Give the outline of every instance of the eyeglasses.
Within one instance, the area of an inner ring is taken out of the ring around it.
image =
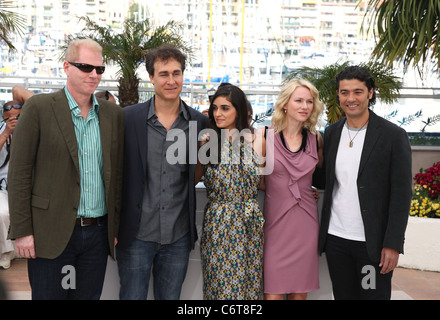
[[[80,70],[84,72],[89,73],[93,71],[95,69],[97,74],[103,74],[105,70],[105,66],[94,66],[89,64],[81,63],[68,62],[68,63],[76,67]]]
[[[20,109],[22,108],[22,104],[15,104],[11,105],[3,106],[3,110],[5,111],[9,111],[13,108],[16,109]]]

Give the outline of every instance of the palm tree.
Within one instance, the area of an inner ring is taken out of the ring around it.
[[[122,32],[118,34],[108,26],[104,27],[99,25],[87,17],[81,17],[79,21],[83,20],[86,24],[81,33],[69,37],[63,47],[64,51],[73,39],[90,38],[96,41],[102,46],[103,50],[104,62],[107,63],[111,62],[117,65],[119,68],[117,72],[118,80],[118,94],[119,102],[122,107],[138,103],[139,99],[138,87],[139,85],[139,79],[137,75],[137,70],[139,66],[143,61],[146,53],[150,50],[156,48],[165,43],[173,44],[180,49],[187,55],[191,56],[191,50],[183,40],[180,34],[181,25],[172,20],[163,26],[153,27],[148,19],[144,21],[136,21],[132,19],[125,20]]]
[[[403,61],[405,68],[412,64],[417,67],[419,62],[425,63],[429,58],[436,61],[437,70],[440,66],[440,2],[437,0],[399,0],[392,1],[374,0],[369,0],[365,15],[362,29],[368,32],[376,32],[377,41],[376,46],[371,55],[376,57],[389,66],[393,66],[393,63],[397,61]]]
[[[343,117],[343,112],[336,100],[337,95],[336,88],[336,75],[351,63],[347,61],[342,63],[338,62],[321,68],[301,67],[289,73],[283,82],[284,84],[293,78],[302,78],[310,81],[318,89],[320,99],[326,107],[327,120],[331,124]],[[378,98],[386,104],[390,104],[396,102],[399,94],[402,83],[397,76],[393,76],[393,69],[375,61],[369,61],[358,65],[369,71],[371,75],[375,78],[375,82],[377,87]]]
[[[17,7],[13,1],[5,0],[0,0],[0,40],[3,40],[9,48],[11,50],[15,50],[14,46],[10,39],[10,33],[16,33],[21,34],[25,26],[25,21],[24,17],[10,9],[16,9]]]

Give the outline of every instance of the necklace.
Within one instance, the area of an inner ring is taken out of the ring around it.
[[[364,124],[364,125],[359,128],[353,138],[351,138],[350,132],[350,128],[348,126],[347,121],[346,124],[349,137],[349,147],[352,148],[353,146],[353,142],[356,137],[360,131],[364,128],[367,123],[368,123],[369,119],[367,119],[367,120]]]

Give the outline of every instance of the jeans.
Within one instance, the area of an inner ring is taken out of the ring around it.
[[[107,230],[107,220],[105,217],[96,224],[84,227],[79,225],[75,225],[71,238],[62,254],[54,259],[39,258],[33,259],[28,259],[28,271],[33,300],[99,300],[102,291],[109,252],[109,248]]]
[[[121,249],[117,247],[117,259],[121,286],[119,296],[121,300],[146,300],[148,292],[151,269],[153,274],[154,296],[156,300],[176,300],[180,299],[181,288],[186,275],[191,247],[190,235],[188,234],[172,244],[162,245],[158,243],[139,240],[135,239],[128,248]]]
[[[335,300],[389,300],[391,297],[391,280],[393,271],[386,274],[380,274],[380,270],[379,263],[373,262],[368,255],[365,242],[349,240],[328,234],[325,250],[333,289],[333,293]]]

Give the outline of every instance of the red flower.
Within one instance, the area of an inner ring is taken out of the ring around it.
[[[437,199],[440,195],[440,161],[429,168],[423,171],[423,169],[420,169],[420,173],[417,173],[414,178],[417,184],[421,185],[422,187],[426,187],[428,194],[431,199]]]

